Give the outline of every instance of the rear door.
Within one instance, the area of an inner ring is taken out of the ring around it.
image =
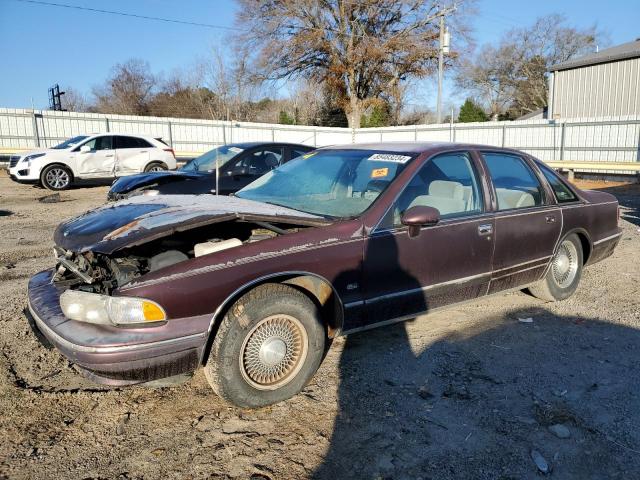
[[[93,138],[74,149],[73,155],[76,166],[76,174],[81,177],[85,178],[104,177],[109,177],[113,175],[115,160],[115,152],[113,148],[113,136],[106,135]],[[83,147],[89,147],[89,151],[82,152]]]
[[[150,159],[150,150],[154,148],[149,142],[141,138],[130,136],[125,136],[115,135],[116,163],[116,176],[122,176],[142,172],[149,163]]]
[[[541,181],[524,157],[510,153],[485,151],[482,155],[487,171],[492,182],[495,201],[495,250],[493,258],[493,270],[489,292],[491,293],[532,283],[542,277],[551,259],[562,229],[562,214],[554,199],[549,198]]]

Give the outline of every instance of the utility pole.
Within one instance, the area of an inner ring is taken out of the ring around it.
[[[436,123],[441,123],[442,119],[442,93],[443,81],[444,59],[444,55],[449,53],[450,49],[450,36],[448,31],[445,27],[445,15],[456,10],[456,6],[455,3],[452,7],[444,9],[438,12],[439,20],[439,51],[438,74],[438,85],[437,104]]]

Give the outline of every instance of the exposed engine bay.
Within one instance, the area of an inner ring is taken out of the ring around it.
[[[295,232],[304,227],[300,225],[279,224],[257,221],[234,220],[199,227],[179,232],[136,246],[116,251],[109,255],[90,251],[78,253],[55,246],[54,251],[57,261],[57,270],[53,281],[60,286],[96,293],[109,294],[114,290],[145,274],[197,257],[214,253],[223,250]]]

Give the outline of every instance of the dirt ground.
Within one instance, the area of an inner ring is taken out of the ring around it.
[[[40,203],[37,199],[51,192],[14,184],[2,173],[0,177],[0,282],[3,303],[0,314],[0,478],[105,479],[198,479],[205,478],[302,479],[382,478],[397,479],[531,479],[542,475],[533,458],[546,461],[552,478],[572,479],[639,478],[640,470],[640,185],[592,184],[616,194],[624,206],[623,237],[613,257],[586,270],[576,296],[558,304],[545,304],[521,292],[493,297],[413,321],[336,340],[319,372],[303,393],[284,403],[250,412],[225,405],[211,392],[201,371],[184,385],[157,389],[145,387],[106,389],[83,380],[60,354],[40,346],[23,317],[27,277],[52,265],[52,230],[62,220],[103,202],[107,187],[83,188],[62,193],[60,203]]]

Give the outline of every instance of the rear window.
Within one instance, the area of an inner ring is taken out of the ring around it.
[[[542,186],[534,173],[521,157],[511,154],[491,152],[482,152],[483,156],[496,191],[499,210],[505,210],[538,206],[543,204],[544,198]]]

